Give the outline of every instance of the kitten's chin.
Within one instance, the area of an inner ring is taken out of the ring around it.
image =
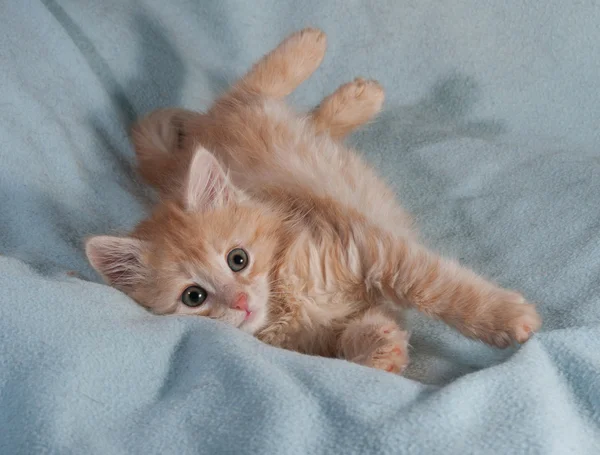
[[[245,332],[250,334],[254,334],[260,330],[266,323],[267,313],[264,307],[260,307],[252,311],[252,313],[237,327],[241,330]]]

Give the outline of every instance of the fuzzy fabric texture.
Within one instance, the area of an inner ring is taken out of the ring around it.
[[[600,8],[593,2],[456,1],[380,1],[376,2],[263,0],[192,1],[188,0],[28,1],[0,3],[0,194],[0,453],[432,453],[600,453],[600,219],[599,46]],[[150,193],[136,181],[127,130],[135,118],[163,105],[205,109],[217,94],[288,33],[306,26],[320,27],[328,34],[329,49],[322,67],[291,98],[300,108],[309,108],[342,83],[358,76],[378,79],[386,90],[386,105],[379,119],[349,139],[391,183],[405,207],[415,215],[426,243],[536,302],[545,323],[540,333],[519,350],[500,351],[466,339],[445,326],[415,314],[410,317],[412,363],[404,378],[341,361],[309,357],[269,347],[226,325],[202,319],[151,316],[119,292],[101,284],[84,257],[83,238],[91,234],[126,231],[143,217]]]

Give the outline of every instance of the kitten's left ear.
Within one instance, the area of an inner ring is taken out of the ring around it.
[[[190,211],[204,211],[220,207],[239,198],[240,193],[233,185],[217,160],[213,155],[204,148],[199,147],[192,158],[184,191],[184,201],[186,209]]]
[[[126,293],[130,292],[145,280],[148,272],[144,262],[144,252],[147,248],[143,241],[128,237],[98,236],[87,239],[85,247],[86,254],[90,263],[108,284]]]

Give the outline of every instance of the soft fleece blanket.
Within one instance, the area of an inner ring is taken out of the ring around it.
[[[0,454],[185,454],[189,453],[308,454],[324,453],[457,454],[473,453],[600,454],[600,75],[600,8],[597,2],[460,0],[389,0],[385,1],[203,0],[3,0],[0,7]],[[162,105],[205,109],[216,94],[288,33],[307,25],[321,27],[329,34],[330,50],[320,70],[292,97],[297,106],[307,109],[342,83],[358,75],[379,79],[388,91],[385,113],[350,139],[394,186],[404,204],[417,217],[426,243],[538,302],[544,329],[522,348],[500,351],[465,339],[444,325],[411,314],[413,364],[404,378],[337,360],[314,358],[272,348],[222,324],[201,319],[152,316],[100,281],[85,261],[81,240],[89,234],[125,231],[143,216],[150,200],[147,190],[135,180],[127,131],[134,118]]]

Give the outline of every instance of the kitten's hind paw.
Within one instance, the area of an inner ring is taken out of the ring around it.
[[[400,328],[395,320],[377,310],[371,310],[348,325],[340,339],[341,357],[358,364],[394,373],[401,374],[409,363],[408,348],[409,334]]]
[[[400,330],[396,324],[389,324],[379,328],[382,342],[379,343],[365,359],[364,364],[367,366],[398,374],[402,374],[409,363],[408,346],[408,336],[407,332]]]
[[[402,374],[408,365],[409,364],[408,349],[407,345],[403,346],[391,344],[380,347],[374,351],[366,362],[366,366],[398,374]]]

